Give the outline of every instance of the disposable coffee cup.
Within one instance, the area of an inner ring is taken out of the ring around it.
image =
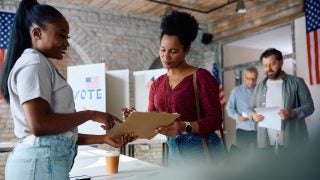
[[[108,151],[106,154],[105,160],[106,158],[107,173],[110,174],[118,173],[119,162],[119,158],[120,154],[118,151]]]

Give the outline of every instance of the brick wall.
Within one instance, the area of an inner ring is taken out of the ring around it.
[[[134,157],[151,163],[161,165],[165,165],[165,163],[163,160],[163,154],[162,143],[153,143],[151,144],[143,144],[135,145],[134,150],[135,150]]]
[[[0,153],[0,180],[3,180],[4,178],[4,169],[6,160],[9,154],[9,152],[2,152],[4,153]]]
[[[63,76],[67,76],[66,70],[67,66],[105,62],[109,70],[124,69],[128,69],[131,71],[130,75],[132,81],[132,71],[148,70],[158,57],[160,19],[153,17],[148,17],[123,14],[109,10],[100,11],[80,6],[69,6],[65,4],[54,5],[65,15],[70,24],[70,45],[66,57],[61,61],[52,60]],[[214,60],[215,45],[202,45],[198,39],[193,45],[190,54],[188,58],[188,62],[199,67],[208,67]],[[13,133],[13,121],[10,112],[9,106],[2,100],[0,100],[0,142],[11,141],[17,141]],[[138,144],[135,149],[136,155],[135,157],[152,163],[162,164],[162,144],[151,144],[148,149],[142,149]],[[0,9],[15,12],[19,1],[15,0],[0,0]],[[4,165],[8,153],[0,153],[0,179],[3,179],[4,173]],[[134,104],[132,89],[130,91],[131,95],[130,100],[131,104]],[[48,2],[44,0],[38,2]]]

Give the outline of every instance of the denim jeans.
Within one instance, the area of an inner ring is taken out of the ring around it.
[[[176,166],[182,163],[190,163],[195,164],[197,163],[205,165],[205,162],[209,161],[206,159],[200,135],[195,134],[191,133],[189,134],[183,134],[179,135],[174,138],[168,136],[167,143],[169,147],[168,160],[168,166]],[[205,138],[207,142],[211,159],[215,162],[219,161],[223,158],[224,154],[224,150],[221,139],[214,133],[211,133]]]
[[[5,172],[5,179],[8,180],[65,180],[69,179],[69,171],[71,170],[75,156],[77,151],[77,147],[74,139],[69,138],[61,136],[41,136],[39,137],[35,137],[32,143],[26,141],[26,139],[21,139],[17,144],[14,149],[9,156],[6,163]]]

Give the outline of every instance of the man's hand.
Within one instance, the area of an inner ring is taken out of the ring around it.
[[[293,116],[293,111],[292,111],[289,109],[282,109],[278,112],[280,113],[278,113],[282,120],[286,120]]]
[[[252,116],[253,121],[258,122],[262,121],[264,118],[264,116],[255,112],[254,113],[253,111]]]
[[[240,121],[244,121],[248,120],[248,117],[240,115],[238,117],[239,122]]]

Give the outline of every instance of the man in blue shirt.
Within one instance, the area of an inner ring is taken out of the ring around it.
[[[258,72],[255,67],[252,66],[245,69],[243,78],[244,82],[243,84],[236,87],[232,90],[226,106],[226,109],[228,116],[236,121],[236,144],[243,149],[249,150],[250,147],[256,147],[256,142],[257,140],[255,123],[248,118],[248,108],[250,103],[250,99],[257,82]]]

